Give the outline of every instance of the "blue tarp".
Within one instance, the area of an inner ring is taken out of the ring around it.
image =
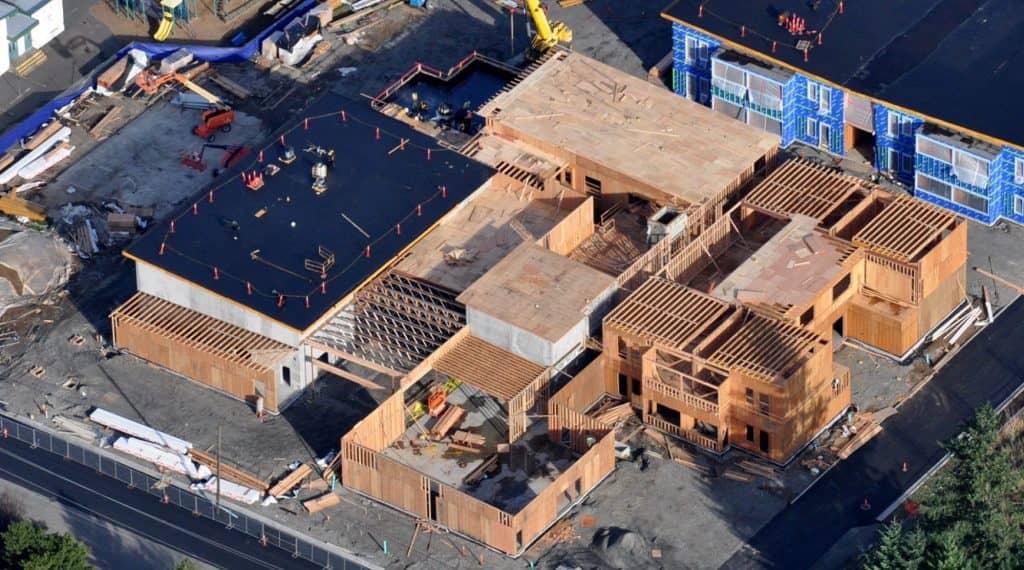
[[[130,49],[137,49],[147,54],[150,58],[158,60],[183,47],[192,52],[196,60],[214,63],[234,63],[247,61],[260,50],[260,45],[265,38],[284,27],[293,20],[306,12],[315,5],[316,0],[305,0],[241,47],[222,47],[142,42],[132,42],[119,50],[115,59],[124,56]],[[63,107],[90,89],[93,85],[86,85],[71,93],[60,96],[35,112],[26,119],[0,136],[0,154],[18,144],[21,140],[34,132],[51,118],[54,111]]]

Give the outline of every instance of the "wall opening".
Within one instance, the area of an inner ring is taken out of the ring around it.
[[[681,427],[681,414],[679,411],[659,403],[656,407],[655,410],[656,415],[661,419],[677,427]]]
[[[291,377],[291,369],[287,366],[282,366],[281,373],[282,380],[286,386],[292,386]]]
[[[759,447],[761,451],[765,453],[769,453],[770,449],[770,436],[768,432],[762,430],[760,433],[760,438]]]

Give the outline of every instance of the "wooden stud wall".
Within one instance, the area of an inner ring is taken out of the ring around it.
[[[709,225],[703,232],[674,255],[664,269],[662,275],[668,279],[682,283],[687,283],[703,270],[708,265],[714,261],[709,255],[716,256],[729,247],[738,233],[729,214]]]
[[[568,429],[570,433],[570,447],[579,454],[587,451],[586,443],[589,436],[600,440],[611,428],[584,413],[605,394],[604,383],[604,359],[602,354],[593,361],[568,383],[561,388],[548,402],[548,422],[549,440],[558,443],[562,441],[562,429]]]
[[[509,443],[515,443],[527,430],[529,422],[527,414],[534,411],[547,409],[551,376],[551,368],[545,370],[508,402]]]
[[[400,390],[383,402],[342,437],[342,447],[347,442],[351,442],[376,452],[383,451],[404,433],[406,429],[406,416],[407,412],[404,402],[404,390]]]
[[[967,260],[967,240],[968,224],[959,220],[956,227],[948,234],[931,250],[923,256],[919,263],[922,282],[921,288],[923,297],[927,297],[953,275],[964,272]]]
[[[430,479],[413,469],[351,441],[343,441],[342,474],[343,485],[383,501],[406,512],[421,518],[429,518]]]
[[[567,511],[560,508],[563,504],[563,495],[568,494],[574,503],[581,494],[586,494],[605,478],[615,467],[614,444],[614,433],[610,432],[603,437],[568,469],[561,474],[514,517],[513,526],[522,534],[524,546],[539,537],[552,522]],[[580,492],[576,494],[575,485],[576,479],[580,479]]]
[[[594,234],[595,229],[594,220],[594,199],[588,196],[580,205],[554,227],[549,230],[547,234],[536,241],[538,245],[562,256],[567,256],[584,241]]]
[[[436,519],[438,523],[450,529],[471,537],[510,555],[516,554],[517,550],[516,537],[517,533],[512,516],[497,508],[447,485],[439,484],[439,495],[436,500]]]

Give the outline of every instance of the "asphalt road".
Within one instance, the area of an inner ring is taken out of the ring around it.
[[[274,547],[263,547],[254,539],[203,517],[195,517],[184,509],[171,505],[163,505],[155,497],[137,489],[130,489],[121,482],[72,461],[67,461],[43,449],[32,449],[23,442],[10,438],[0,440],[0,477],[20,485],[28,484],[53,496],[65,506],[83,511],[127,529],[147,539],[185,553],[210,565],[222,568],[271,569],[317,569],[321,567],[296,558],[289,553]]]
[[[959,433],[976,408],[987,402],[997,407],[1024,381],[1024,308],[1024,302],[1019,298],[944,366],[927,385],[901,407],[900,412],[883,423],[883,431],[848,459],[838,464],[801,498],[781,512],[722,566],[728,569],[768,568],[807,569],[851,528],[872,524],[877,517],[945,454],[941,444]],[[870,505],[869,509],[861,509],[865,498]],[[908,472],[902,473],[903,461],[908,464]]]

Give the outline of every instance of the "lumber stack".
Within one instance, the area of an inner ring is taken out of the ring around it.
[[[27,150],[33,150],[45,141],[60,131],[63,126],[59,121],[54,120],[50,122],[42,128],[35,132],[23,146]]]
[[[340,497],[336,494],[330,492],[315,498],[303,501],[302,506],[308,513],[312,514],[327,508],[338,505],[341,501]]]
[[[269,489],[267,493],[270,496],[276,498],[285,494],[298,485],[308,476],[312,473],[312,468],[307,464],[300,464],[297,468],[293,470]]]
[[[124,55],[97,77],[97,85],[106,89],[111,89],[125,73],[128,67],[130,56]]]
[[[736,467],[751,475],[758,476],[772,480],[776,480],[780,478],[781,474],[780,470],[770,465],[752,460],[742,460],[736,463]]]
[[[220,467],[220,475],[223,479],[234,482],[261,492],[265,491],[268,485],[266,481],[252,475],[241,470],[226,464],[221,460]],[[189,449],[189,456],[198,463],[206,466],[216,473],[217,467],[217,461],[215,457],[207,453],[194,449]]]
[[[430,430],[431,436],[436,440],[444,438],[454,428],[461,424],[466,415],[465,409],[459,406],[454,405],[450,405]]]
[[[213,71],[211,71],[208,76],[210,80],[235,97],[241,100],[246,99],[252,95],[251,91],[236,82]]]
[[[0,212],[15,217],[24,217],[34,221],[45,221],[45,208],[40,205],[18,197],[13,195],[13,193],[9,193],[4,195],[0,196]]]
[[[841,459],[845,460],[857,450],[865,444],[882,430],[881,425],[863,418],[854,424],[856,428],[856,434],[837,450],[837,456]]]

